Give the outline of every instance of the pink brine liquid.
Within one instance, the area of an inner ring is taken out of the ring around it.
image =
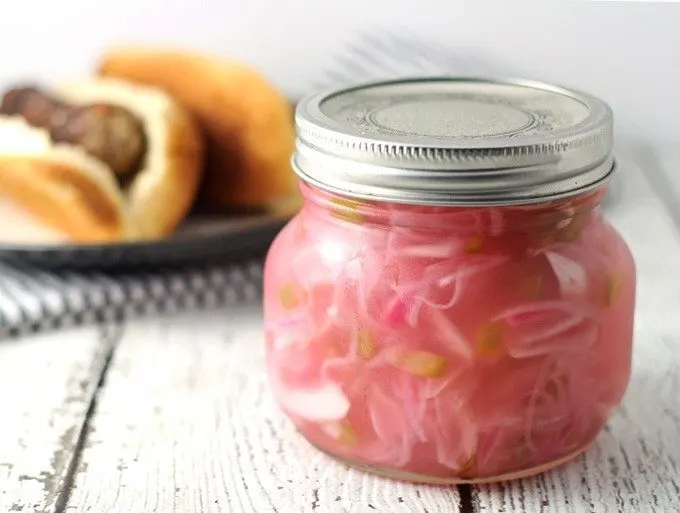
[[[434,482],[489,481],[532,474],[563,462],[584,450],[596,437],[622,398],[629,381],[636,271],[626,244],[598,211],[604,190],[540,205],[496,207],[425,207],[350,200],[304,185],[305,206],[272,244],[265,269],[265,319],[267,364],[272,389],[281,407],[311,444],[343,461],[391,476]]]

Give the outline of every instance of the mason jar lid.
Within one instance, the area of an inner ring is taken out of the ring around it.
[[[606,103],[588,94],[548,84],[523,80],[490,80],[478,78],[436,77],[377,82],[315,95],[300,101],[296,111],[297,148],[291,162],[300,179],[327,190],[358,198],[417,204],[444,205],[482,205],[532,203],[578,194],[604,184],[614,171],[612,111]]]

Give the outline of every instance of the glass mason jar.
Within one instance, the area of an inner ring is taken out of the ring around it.
[[[294,163],[306,203],[271,246],[265,269],[264,296],[267,366],[272,390],[282,409],[313,446],[349,464],[390,477],[436,483],[489,482],[531,475],[558,465],[583,452],[593,442],[622,398],[630,377],[636,268],[625,242],[601,215],[600,204],[614,169],[611,110],[602,101],[585,94],[539,83],[443,78],[385,82],[314,96],[300,103],[297,114],[298,143]]]

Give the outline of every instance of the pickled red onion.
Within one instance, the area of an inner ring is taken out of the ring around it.
[[[454,470],[460,470],[463,466],[477,452],[478,438],[477,425],[470,413],[465,411],[465,406],[453,396],[434,397],[433,409],[434,415],[428,427],[431,433],[431,438],[435,445],[437,461],[443,465]]]
[[[323,422],[339,420],[345,417],[350,407],[350,403],[347,397],[343,393],[339,386],[331,384],[324,384],[323,386],[315,389],[291,389],[281,386],[278,389],[279,392],[278,397],[283,407],[291,413],[307,420],[318,422]]]
[[[349,202],[344,210],[356,208],[360,216],[347,211],[344,219],[325,219],[323,210],[305,211],[295,220],[306,219],[305,230],[282,234],[270,251],[275,262],[267,268],[265,303],[268,361],[277,398],[302,431],[328,452],[369,464],[441,477],[489,476],[540,465],[589,443],[621,396],[627,358],[614,358],[630,333],[630,325],[621,321],[631,305],[634,281],[625,248],[596,214],[584,216],[578,206],[449,209]],[[287,282],[304,294],[283,295],[285,306],[276,293]],[[485,351],[479,351],[479,330],[489,338]]]
[[[365,452],[371,460],[399,468],[405,465],[411,457],[412,446],[413,442],[417,437],[408,418],[404,413],[402,405],[394,399],[377,384],[373,384],[368,388],[367,396],[370,400],[369,418],[375,436]]]
[[[473,355],[473,351],[470,343],[450,319],[438,309],[435,308],[428,310],[428,317],[437,338],[444,346],[452,352],[466,359],[470,359]]]
[[[585,293],[587,284],[587,278],[585,269],[578,262],[551,250],[545,253],[559,281],[562,293],[566,295],[577,295]]]

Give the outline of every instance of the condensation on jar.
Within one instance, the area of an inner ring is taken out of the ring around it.
[[[615,167],[612,151],[612,113],[604,102],[587,94],[535,82],[442,78],[375,83],[313,96],[300,103],[297,113],[298,142],[294,162],[306,203],[271,246],[265,269],[264,296],[267,367],[273,395],[302,435],[320,450],[351,465],[395,478],[442,483],[498,481],[534,474],[563,463],[588,449],[623,398],[630,376],[635,288],[635,266],[624,240],[604,218],[600,206]]]

